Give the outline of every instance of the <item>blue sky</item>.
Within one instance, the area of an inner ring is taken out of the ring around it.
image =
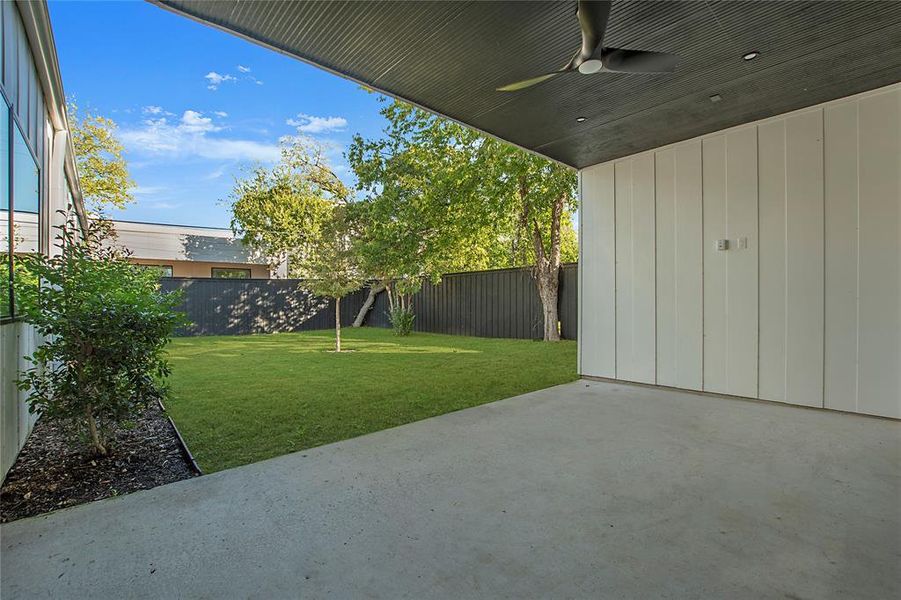
[[[83,108],[89,108],[116,121],[127,153],[131,174],[136,183],[135,203],[112,217],[144,221],[228,227],[229,213],[225,201],[242,166],[277,158],[279,137],[302,133],[318,139],[326,148],[335,171],[350,184],[353,178],[342,155],[355,132],[372,138],[384,127],[377,95],[364,92],[357,84],[143,2],[49,2],[65,90]]]

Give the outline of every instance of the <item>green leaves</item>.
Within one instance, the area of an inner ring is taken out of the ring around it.
[[[91,113],[81,116],[74,102],[70,100],[67,104],[69,111],[68,116],[81,189],[89,211],[96,214],[102,214],[105,208],[123,208],[134,200],[130,191],[134,186],[134,182],[130,179],[122,145],[116,137],[116,123],[110,119]]]
[[[349,191],[331,170],[324,158],[321,147],[310,140],[294,139],[283,142],[281,161],[274,168],[256,167],[245,177],[236,181],[231,197],[232,227],[236,234],[243,236],[245,243],[276,261],[286,256],[293,276],[303,276],[302,269],[320,235],[322,226],[330,217],[333,206],[348,201]]]
[[[347,157],[358,179],[358,188],[365,194],[353,213],[360,233],[359,249],[369,270],[375,277],[420,276],[435,278],[444,272],[534,264],[535,256],[531,233],[536,222],[550,245],[555,207],[563,197],[564,213],[557,223],[559,234],[565,242],[564,259],[574,259],[577,252],[570,215],[576,209],[575,192],[576,175],[572,170],[401,102],[393,100],[381,110],[388,123],[383,138],[368,140],[356,135]]]
[[[102,428],[131,417],[146,404],[165,395],[164,379],[170,372],[163,353],[172,331],[183,319],[175,310],[180,296],[160,292],[157,274],[129,263],[124,255],[103,242],[107,225],[94,222],[84,237],[77,236],[75,224],[65,224],[60,233],[60,254],[55,256],[31,255],[23,257],[25,268],[43,283],[39,286],[24,286],[17,291],[24,317],[47,339],[30,358],[32,367],[20,375],[18,386],[27,392],[31,412],[39,411],[47,418],[68,419],[83,427],[91,419]],[[95,447],[103,448],[99,439]]]

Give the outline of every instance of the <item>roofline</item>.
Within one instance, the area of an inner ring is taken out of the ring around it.
[[[201,24],[235,36],[262,47],[312,66],[355,83],[368,89],[374,90],[381,94],[404,102],[431,114],[437,115],[465,127],[476,131],[483,135],[505,143],[536,156],[576,171],[577,167],[552,158],[537,151],[520,145],[440,112],[434,109],[358,79],[346,73],[327,67],[279,47],[219,24],[213,23],[185,10],[169,5],[166,0],[145,0],[149,3],[153,4],[163,9]]]
[[[113,223],[120,223],[142,225],[149,225],[167,227],[180,228],[203,229],[213,231],[231,232],[233,229],[226,227],[215,227],[183,224],[155,222],[121,219],[116,219],[104,218],[103,220],[109,221]],[[92,217],[90,220],[99,220],[99,218]]]
[[[54,130],[71,132],[66,111],[66,101],[56,47],[46,0],[32,1],[15,0],[20,14],[45,98],[49,98],[49,102],[44,101]],[[64,165],[65,173],[71,184],[71,190],[77,214],[83,228],[87,229],[88,223],[75,158],[75,152],[71,133],[67,137],[67,148]]]

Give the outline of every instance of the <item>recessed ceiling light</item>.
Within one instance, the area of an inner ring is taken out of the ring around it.
[[[757,51],[750,51],[742,56],[743,60],[748,61],[754,60],[754,59],[758,57],[760,53]]]
[[[588,119],[585,117],[577,117],[576,120],[577,122],[581,123],[586,121]]]
[[[718,94],[714,94],[709,97],[709,100],[714,103],[720,102],[723,98]]]

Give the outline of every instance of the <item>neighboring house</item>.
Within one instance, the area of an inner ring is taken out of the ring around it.
[[[228,229],[126,221],[117,220],[113,222],[117,235],[117,244],[127,249],[131,254],[131,261],[137,264],[158,268],[162,276],[171,277],[226,278],[253,278],[258,279],[283,278],[287,277],[287,261],[280,261],[274,269],[269,258],[260,255],[247,246]]]
[[[901,81],[901,8],[897,2],[615,2],[594,4],[584,20],[576,17],[573,2],[361,3],[324,10],[316,3],[259,3],[248,9],[238,1],[153,0],[168,9],[339,74],[368,87],[413,103],[580,170],[579,371],[580,375],[899,418],[901,414]],[[676,55],[673,61],[634,51],[655,50]],[[528,79],[508,92],[497,89]]]
[[[13,267],[16,255],[27,253],[55,253],[53,227],[60,224],[74,212],[83,230],[86,224],[67,120],[63,91],[47,6],[44,2],[1,2],[0,7],[0,89],[0,182],[0,260],[0,433],[0,474],[5,475],[30,432],[37,416],[28,413],[23,394],[15,386],[16,372],[27,366],[24,356],[31,354],[41,341],[34,329],[19,318],[12,284],[17,273]]]

